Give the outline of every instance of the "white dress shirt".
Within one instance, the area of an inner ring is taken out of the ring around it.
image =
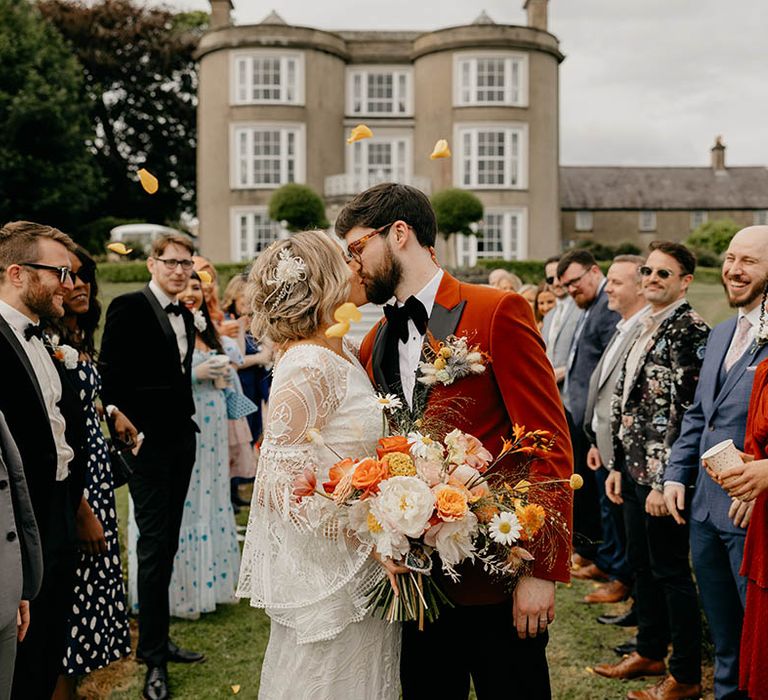
[[[182,316],[175,314],[167,314],[170,323],[176,336],[182,369],[184,372],[184,362],[188,349],[188,342],[185,324]],[[157,299],[163,309],[169,304],[177,305],[179,303],[177,299],[169,297],[153,279],[148,285],[150,290]]]
[[[424,338],[424,334],[420,334],[413,320],[408,318],[408,338],[405,344],[402,340],[398,341],[399,366],[402,390],[408,404],[412,408],[412,399],[416,381],[416,376],[421,355]],[[428,318],[431,316],[439,286],[443,276],[443,272],[440,268],[434,276],[418,293],[413,296],[421,302],[425,308]],[[397,301],[397,306],[401,307],[405,304]]]
[[[69,476],[69,464],[75,456],[72,448],[67,444],[65,436],[66,422],[58,405],[62,397],[61,380],[50,356],[42,340],[36,336],[28,340],[24,337],[24,332],[28,325],[39,325],[23,314],[0,299],[0,314],[12,329],[29,360],[41,390],[49,419],[57,453],[56,481],[62,481]]]

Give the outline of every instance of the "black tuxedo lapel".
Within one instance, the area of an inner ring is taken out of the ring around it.
[[[182,306],[182,318],[184,319],[187,339],[187,352],[183,362],[185,376],[189,376],[192,368],[193,355],[195,346],[196,334],[196,328],[194,324],[194,316],[187,308]],[[174,340],[175,342],[175,333]]]
[[[175,359],[176,366],[181,366],[181,360],[179,352],[177,337],[166,312],[148,286],[147,285],[142,291],[162,328],[170,347],[169,348]]]
[[[0,331],[15,352],[19,360],[24,367],[30,379],[40,403],[44,415],[48,415],[43,395],[37,378],[32,366],[26,353],[20,344],[14,332],[2,316],[0,316]]]
[[[386,360],[386,353],[388,342],[388,325],[385,320],[378,325],[374,339],[372,354],[372,366],[374,382],[377,389],[384,393],[391,393],[391,389],[387,380],[384,364]]]

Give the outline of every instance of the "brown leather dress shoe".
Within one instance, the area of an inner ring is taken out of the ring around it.
[[[627,700],[680,700],[697,699],[701,697],[701,684],[686,684],[678,683],[671,675],[667,675],[666,677],[653,686],[646,689],[629,691],[627,695]]]
[[[571,559],[572,564],[571,568],[574,569],[587,566],[593,562],[578,554],[574,552]]]
[[[594,564],[590,564],[571,572],[573,578],[585,580],[608,581],[609,578],[607,574],[601,570]]]
[[[666,671],[666,666],[664,660],[655,660],[640,656],[638,652],[634,652],[615,664],[600,664],[594,667],[595,673],[604,677],[625,680],[647,676],[664,675]]]
[[[626,600],[629,596],[631,591],[630,587],[619,581],[615,580],[602,585],[589,594],[584,597],[584,602],[589,603],[614,603]]]

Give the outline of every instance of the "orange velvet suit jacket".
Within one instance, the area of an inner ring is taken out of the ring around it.
[[[519,295],[482,286],[462,283],[444,272],[429,322],[429,333],[440,341],[451,335],[466,336],[492,359],[483,374],[466,377],[449,386],[435,385],[428,393],[427,407],[450,405],[452,397],[461,397],[459,414],[450,418],[452,426],[477,437],[492,454],[499,454],[502,438],[511,437],[513,424],[551,431],[557,438],[553,451],[532,463],[531,473],[543,478],[568,478],[572,472],[572,455],[568,429],[553,372],[527,301]],[[511,596],[503,584],[490,578],[479,565],[462,567],[461,582],[454,583],[446,579],[441,587],[458,604],[487,604],[500,602]],[[388,386],[381,365],[386,345],[387,321],[383,319],[368,334],[361,345],[360,358],[377,390],[399,393]],[[535,544],[531,549],[535,557],[532,575],[539,578],[567,582],[570,577],[570,543],[561,540],[554,543],[557,548],[555,559],[547,565],[537,553]],[[572,499],[569,495],[562,498],[563,512],[571,529]]]

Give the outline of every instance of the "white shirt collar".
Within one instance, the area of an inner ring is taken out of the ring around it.
[[[741,308],[739,309],[737,323],[740,318],[744,316],[749,320],[753,329],[757,329],[759,327],[760,319],[761,306],[759,303],[755,308],[748,312],[746,312]]]
[[[149,283],[149,288],[159,302],[163,310],[169,304],[177,304],[178,302],[176,298],[172,298],[167,295],[153,279]]]
[[[34,321],[4,301],[0,299],[0,313],[7,322],[18,332],[22,336],[28,325],[39,325],[39,322]]]
[[[428,318],[430,315],[434,306],[435,300],[443,275],[443,269],[438,269],[432,279],[417,293],[412,295],[422,303],[425,308]],[[404,306],[399,300],[396,305],[400,306]]]
[[[660,324],[669,317],[681,306],[687,301],[687,298],[684,296],[658,311],[652,312],[650,305],[648,308],[648,317],[654,324]]]
[[[647,313],[650,307],[646,305],[630,317],[619,321],[616,326],[617,330],[621,333],[624,333],[630,330],[639,319]]]

